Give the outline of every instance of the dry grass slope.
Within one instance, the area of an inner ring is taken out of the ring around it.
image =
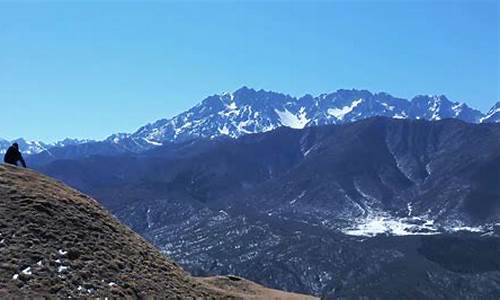
[[[37,296],[64,297],[102,297],[106,296],[136,298],[156,296],[163,298],[201,298],[205,299],[240,298],[283,299],[309,299],[305,296],[285,293],[268,289],[245,280],[232,280],[228,277],[219,277],[204,279],[193,278],[174,263],[165,258],[159,251],[127,227],[121,224],[109,214],[93,199],[50,178],[29,170],[0,164],[0,297],[30,297]]]
[[[4,293],[16,295],[56,295],[62,297],[102,296],[109,295],[123,297],[140,297],[152,295],[197,297],[222,296],[208,289],[190,277],[179,267],[165,259],[155,248],[129,229],[122,225],[98,205],[96,201],[49,178],[30,171],[8,166],[0,166],[0,255],[2,259],[0,267],[0,290]]]

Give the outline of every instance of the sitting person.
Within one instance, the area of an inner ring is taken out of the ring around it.
[[[26,168],[26,164],[24,159],[20,151],[19,152],[19,147],[17,143],[13,143],[12,146],[10,146],[5,154],[4,158],[4,162],[8,164],[17,165],[17,162],[20,161],[23,167]]]

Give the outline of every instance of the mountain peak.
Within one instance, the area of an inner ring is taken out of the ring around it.
[[[119,142],[130,137],[130,134],[126,133],[115,133],[117,134],[113,134],[106,139],[106,141],[109,141],[116,144],[116,143],[120,143]]]
[[[500,122],[500,101],[499,101],[492,106],[492,107],[482,119],[481,117],[481,122],[488,123],[496,122]]]
[[[250,88],[244,85],[244,86],[241,87],[234,91],[234,93],[239,93],[252,92],[256,92],[256,90],[252,88]]]
[[[435,102],[450,102],[446,96],[444,95],[438,95],[429,94],[425,95],[418,95],[412,98],[412,101],[419,102],[430,102],[428,101]]]
[[[247,86],[244,86],[234,91],[232,94],[234,98],[243,98],[250,97],[254,96],[257,92],[256,90],[252,88],[248,88]]]

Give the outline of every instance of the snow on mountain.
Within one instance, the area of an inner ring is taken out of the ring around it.
[[[481,118],[481,122],[485,123],[490,122],[500,122],[500,101],[493,106],[483,118]]]
[[[162,119],[144,126],[133,133],[116,133],[99,143],[104,149],[106,145],[124,152],[140,152],[168,142],[180,142],[198,138],[215,138],[223,136],[234,138],[247,134],[266,132],[282,126],[298,129],[311,126],[346,123],[377,116],[382,116],[400,119],[414,119],[437,120],[448,118],[456,118],[470,123],[489,122],[498,122],[500,118],[500,104],[498,103],[485,115],[463,103],[453,102],[444,96],[420,95],[410,100],[394,97],[386,93],[372,93],[366,90],[350,90],[342,89],[335,92],[316,96],[306,95],[298,98],[275,92],[243,87],[231,93],[225,93],[208,97],[192,108],[170,119]],[[63,141],[51,144],[18,139],[22,151],[27,154],[35,154],[51,148],[82,144],[93,141],[67,139]],[[0,153],[5,151],[11,142],[0,139]]]
[[[355,101],[349,106],[345,106],[339,109],[340,108],[330,108],[327,110],[328,114],[335,117],[335,118],[339,120],[343,120],[344,116],[349,113],[352,112],[355,107],[359,104],[363,102],[363,99],[360,99]],[[390,106],[385,103],[382,104],[386,107]]]
[[[452,102],[442,95],[440,96],[418,96],[412,99],[410,104],[411,106],[410,112],[411,110],[410,118],[432,120],[438,120],[446,118],[455,118],[472,123],[478,123],[483,115],[480,111],[470,108],[464,103]]]
[[[4,139],[0,139],[0,154],[5,153],[8,148],[14,143],[18,143],[20,149],[24,154],[28,155],[37,154],[50,149],[54,147],[64,147],[73,145],[77,145],[90,142],[90,140],[84,139],[73,139],[67,138],[61,141],[56,142],[52,143],[46,143],[38,141],[30,141],[20,138],[11,141]]]
[[[309,120],[306,115],[304,106],[299,111],[299,112],[298,116],[292,113],[286,109],[283,111],[276,110],[274,111],[278,114],[280,123],[284,126],[297,129],[301,129],[305,127],[309,121]]]
[[[283,126],[300,129],[308,126],[345,123],[376,116],[384,116],[394,118],[403,118],[433,120],[438,120],[446,118],[455,118],[474,123],[480,122],[483,115],[480,111],[471,108],[464,103],[452,102],[444,96],[417,96],[410,101],[392,96],[386,93],[378,93],[374,94],[365,90],[339,90],[335,92],[315,97],[308,95],[298,98],[283,94],[244,87],[232,93],[226,93],[210,96],[191,109],[171,119],[163,119],[147,125],[141,128],[126,138],[136,140],[145,140],[151,145],[167,142],[183,141],[198,137],[211,138],[222,136],[227,136],[235,138],[245,134],[264,132]]]
[[[4,154],[8,148],[11,144],[10,142],[4,139],[0,138],[0,154]]]
[[[10,141],[3,139],[0,142],[0,153],[5,153],[9,146],[10,146],[14,143],[18,143],[20,148],[22,152],[29,155],[30,154],[34,154],[39,153],[46,150],[51,147],[50,146],[50,145],[37,141],[28,141],[24,139],[20,138],[15,140]]]
[[[51,144],[47,144],[48,147],[63,147],[68,146],[81,144],[90,142],[93,140],[87,139],[80,139],[66,138],[66,139],[59,141],[56,142]]]

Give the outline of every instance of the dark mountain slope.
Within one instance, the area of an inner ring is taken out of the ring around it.
[[[306,128],[301,130],[281,128],[268,133],[244,136],[236,140],[200,140],[161,147],[141,154],[116,157],[96,156],[81,160],[58,161],[45,166],[42,170],[95,196],[119,218],[194,273],[202,275],[210,273],[234,273],[274,287],[317,294],[340,295],[371,294],[390,296],[463,297],[468,295],[487,296],[497,289],[498,275],[476,270],[474,274],[464,275],[437,258],[442,256],[417,251],[422,244],[431,245],[441,235],[463,238],[497,239],[492,227],[499,221],[500,190],[498,156],[500,152],[500,124],[472,124],[450,119],[433,122],[418,120],[399,120],[384,118],[373,118],[353,123]],[[481,232],[486,237],[462,237],[461,230]],[[469,280],[482,288],[475,292]],[[479,242],[476,252],[485,254]],[[436,236],[412,236],[418,234],[436,234]],[[486,255],[487,262],[495,259]]]
[[[371,119],[335,128],[319,128],[305,131],[303,136],[314,140],[317,135],[325,134],[307,151],[304,161],[276,180],[268,182],[250,195],[254,200],[245,202],[264,206],[271,209],[283,204],[284,209],[294,209],[290,202],[300,196],[300,200],[293,203],[332,208],[325,212],[340,218],[349,219],[359,214],[366,214],[371,210],[380,210],[402,215],[408,215],[408,205],[412,205],[412,214],[417,215],[426,215],[434,220],[453,223],[458,220],[470,224],[496,221],[499,216],[497,212],[500,202],[497,196],[500,189],[498,158],[500,151],[500,126],[473,125],[454,120],[436,122]],[[486,214],[479,214],[471,207],[481,207]],[[484,185],[489,185],[488,193],[484,194]],[[492,176],[482,175],[487,170]],[[485,197],[477,197],[478,193]]]

